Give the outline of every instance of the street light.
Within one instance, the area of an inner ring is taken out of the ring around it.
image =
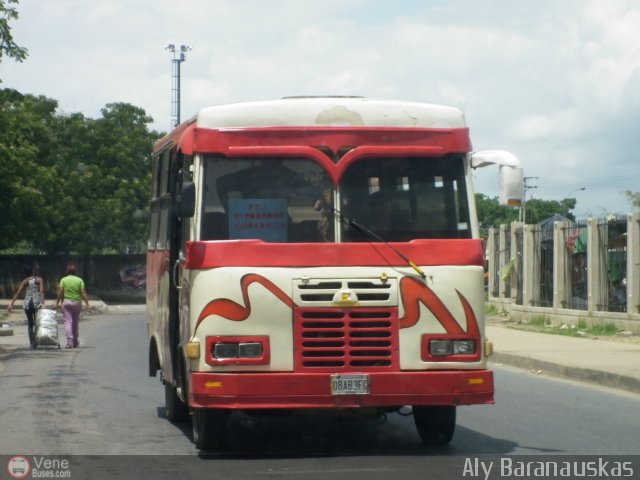
[[[565,198],[572,198],[570,197],[574,192],[581,191],[587,190],[586,189],[586,187],[579,187],[569,192]]]
[[[164,48],[171,53],[172,57],[171,59],[172,63],[172,127],[177,126],[180,122],[180,64],[186,60],[186,52],[192,49],[189,45],[180,45],[178,52],[176,47],[173,43]]]
[[[560,204],[565,206],[566,210],[565,214],[568,214],[570,209],[571,210],[575,209],[577,203],[577,199],[571,197],[572,194],[579,191],[583,191],[586,190],[586,187],[580,187],[570,191],[560,202]],[[570,203],[571,200],[576,200],[572,203]],[[564,201],[569,201],[567,202]]]

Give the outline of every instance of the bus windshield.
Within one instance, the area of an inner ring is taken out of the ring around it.
[[[471,232],[463,160],[462,155],[450,155],[438,158],[370,158],[357,161],[347,169],[341,181],[340,190],[343,214],[369,229],[386,241],[406,241],[423,238],[471,238]],[[343,221],[343,241],[372,241],[362,232]]]
[[[270,242],[322,242],[327,241],[322,235],[318,226],[322,218],[321,210],[314,207],[322,192],[331,186],[328,177],[322,167],[313,160],[301,158],[285,159],[269,158],[231,159],[213,155],[204,157],[205,178],[201,240],[258,239]],[[331,237],[333,232],[326,232]]]
[[[205,159],[204,192],[200,240],[259,239],[269,242],[334,242],[337,238],[334,225],[340,225],[340,240],[348,242],[369,242],[373,239],[349,224],[349,220],[354,220],[387,241],[406,241],[422,238],[471,238],[471,233],[462,155],[452,155],[439,158],[366,158],[358,160],[347,168],[336,192],[322,166],[311,159],[299,158],[256,158],[230,159],[222,156],[206,155]],[[340,211],[341,221],[335,222],[336,210]],[[339,199],[340,209],[334,207],[335,199]]]

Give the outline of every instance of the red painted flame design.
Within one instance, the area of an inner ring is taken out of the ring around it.
[[[243,321],[251,314],[251,305],[248,293],[248,287],[253,283],[257,283],[263,286],[275,296],[288,306],[292,308],[296,306],[290,297],[285,294],[282,290],[270,281],[260,275],[254,274],[247,274],[242,277],[241,282],[241,289],[243,300],[245,307],[229,299],[223,298],[213,300],[207,304],[200,314],[196,324],[196,328],[205,317],[212,315],[217,315],[229,320],[238,321]]]
[[[441,324],[447,333],[464,333],[463,329],[437,295],[426,285],[417,279],[410,277],[404,277],[400,283],[401,298],[404,308],[405,315],[399,319],[399,328],[408,328],[416,324],[419,318],[419,303],[424,304]],[[472,308],[466,298],[457,290],[455,290],[462,304],[465,315],[467,327],[467,334],[474,336],[479,336],[479,330],[476,318]]]
[[[442,325],[447,333],[466,333],[437,295],[426,285],[413,277],[404,277],[400,283],[401,297],[405,313],[403,317],[399,319],[399,328],[408,328],[418,323],[420,311],[419,304],[424,304]],[[247,274],[241,278],[241,289],[244,306],[225,298],[216,299],[208,303],[198,317],[196,328],[207,316],[216,315],[232,321],[244,321],[251,313],[251,305],[247,287],[254,283],[260,284],[286,305],[292,309],[297,306],[289,296],[273,283],[260,275],[254,274]],[[456,291],[464,310],[467,327],[467,334],[474,336],[479,336],[479,329],[475,315],[468,301],[457,289]]]

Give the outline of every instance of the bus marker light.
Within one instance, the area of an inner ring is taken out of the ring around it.
[[[468,380],[468,384],[471,385],[479,385],[484,383],[484,380],[481,378],[469,378]]]
[[[199,342],[190,342],[186,344],[186,348],[185,349],[187,358],[194,360],[200,358],[200,346]]]
[[[209,382],[205,382],[204,386],[207,388],[221,388],[222,386],[222,382],[216,381],[207,381]]]
[[[494,352],[493,347],[493,343],[490,341],[485,341],[484,348],[484,353],[486,357],[492,356]]]

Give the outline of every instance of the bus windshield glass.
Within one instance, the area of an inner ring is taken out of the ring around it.
[[[324,242],[333,235],[333,227],[323,220],[323,212],[316,204],[323,192],[330,188],[328,177],[322,167],[313,160],[301,158],[260,158],[240,159],[209,155],[204,158],[205,181],[201,235],[201,240],[248,239],[259,239],[269,242]],[[323,232],[321,222],[328,227]]]
[[[340,191],[343,215],[367,228],[386,241],[406,241],[423,238],[470,238],[471,234],[463,159],[462,155],[450,155],[439,158],[375,158],[363,159],[350,166],[341,180]],[[365,235],[347,222],[343,222],[342,241],[371,241],[370,236]]]
[[[470,238],[471,234],[463,159],[463,155],[451,155],[439,158],[363,158],[349,166],[342,177],[337,192],[340,202],[341,222],[335,222],[336,210],[334,203],[336,193],[322,167],[310,158],[261,158],[231,159],[220,156],[209,155],[204,158],[205,182],[201,230],[201,240],[258,239],[269,242],[336,242],[334,225],[341,225],[341,240],[345,242],[370,242],[375,240],[348,222],[352,219],[386,241],[406,241],[423,238]]]

